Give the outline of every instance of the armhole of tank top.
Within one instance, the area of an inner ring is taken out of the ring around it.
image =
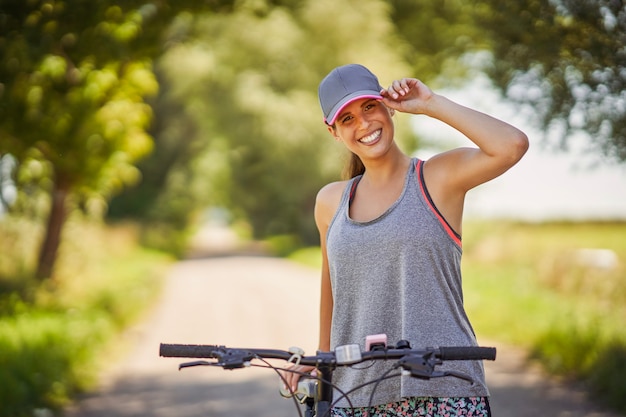
[[[355,177],[351,186],[348,199],[348,206],[350,206],[354,198],[355,193],[356,191],[356,189],[362,177],[363,176],[359,176]]]
[[[442,215],[437,208],[432,200],[425,183],[423,175],[423,169],[424,161],[416,158],[416,166],[415,170],[420,190],[424,199],[428,205],[430,209],[435,215],[446,232],[455,243],[460,247],[462,247],[462,241],[461,237],[450,225],[447,221]]]
[[[333,225],[337,219],[341,212],[341,209],[346,201],[347,199],[348,211],[354,195],[358,183],[361,178],[360,176],[353,178],[352,183],[347,185],[342,194],[342,196],[338,206],[329,224],[326,234],[326,238],[328,241],[328,236]]]

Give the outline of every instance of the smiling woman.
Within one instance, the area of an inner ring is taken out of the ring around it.
[[[366,336],[385,333],[391,341],[408,340],[413,346],[476,346],[477,342],[471,325],[464,310],[461,281],[461,237],[464,199],[467,191],[504,173],[524,155],[528,146],[527,136],[509,124],[458,104],[432,91],[417,78],[400,78],[385,89],[381,87],[376,76],[362,65],[351,64],[336,68],[325,77],[319,88],[319,97],[328,132],[353,154],[354,169],[347,180],[331,183],[321,189],[316,199],[315,218],[320,234],[322,265],[319,350],[327,351],[341,345],[358,344],[363,348]],[[333,410],[333,416],[387,415],[385,410],[399,410],[408,403],[414,414],[419,407],[431,408],[444,403],[455,415],[471,411],[478,416],[489,416],[488,391],[481,362],[466,361],[449,366],[447,370],[469,374],[476,383],[470,386],[445,379],[437,381],[418,381],[407,378],[381,381],[370,404],[370,392],[364,389],[351,390],[363,380],[372,380],[385,371],[376,366],[358,370],[344,369],[334,372],[334,382],[345,392],[352,392],[349,404],[344,398]],[[462,147],[438,154],[425,161],[405,155],[395,142],[393,116],[396,111],[433,117],[459,131],[476,146]],[[294,390],[298,378],[295,373],[286,373],[286,377]],[[295,366],[296,371],[309,372],[311,367]],[[402,399],[410,400],[401,406]]]
[[[349,103],[341,109],[341,113],[336,118],[336,122],[328,127],[329,132],[349,150],[362,161],[375,159],[380,156],[380,152],[386,153],[393,149],[394,153],[401,154],[394,139],[394,128],[392,118],[393,111],[389,109],[379,100],[366,98]]]

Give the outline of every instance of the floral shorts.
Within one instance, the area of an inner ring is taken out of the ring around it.
[[[458,416],[473,417],[491,417],[488,397],[458,397],[446,398],[424,397],[412,397],[400,401],[371,407],[355,408],[333,408],[331,411],[331,417],[454,417]]]

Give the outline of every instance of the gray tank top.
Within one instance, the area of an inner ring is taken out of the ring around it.
[[[353,221],[349,215],[349,204],[360,177],[353,178],[348,184],[327,232],[327,249],[334,304],[331,329],[331,349],[341,345],[357,343],[364,349],[366,335],[386,333],[390,344],[394,344],[401,340],[408,340],[413,348],[448,346],[477,346],[475,335],[464,310],[460,266],[462,250],[460,237],[449,226],[432,203],[422,177],[423,160],[413,159],[406,176],[402,193],[389,209],[376,219],[366,222]],[[407,397],[465,397],[489,395],[485,382],[483,367],[481,361],[455,361],[444,364],[440,369],[462,372],[474,378],[474,385],[456,378],[448,377],[426,381],[406,376],[389,379],[380,383],[376,389],[372,405],[394,402]],[[390,363],[380,362],[337,369],[332,381],[344,392],[380,376],[389,369]],[[349,394],[354,407],[367,407],[373,384]],[[344,398],[335,405],[348,408],[349,404]],[[341,395],[337,390],[333,395],[336,401]]]

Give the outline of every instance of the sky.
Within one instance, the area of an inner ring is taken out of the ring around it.
[[[527,118],[510,105],[501,100],[486,80],[478,79],[472,86],[460,90],[436,91],[461,104],[481,111],[506,121],[523,130],[529,137],[530,149],[520,162],[503,175],[470,191],[466,199],[465,218],[502,218],[535,222],[554,220],[626,220],[626,164],[618,165],[590,166],[592,161],[598,162],[597,154],[590,158],[570,153],[558,153],[547,150],[542,145],[542,134],[531,126]],[[450,127],[436,120],[423,116],[416,116],[412,120],[415,131],[429,141],[442,141],[465,146],[472,145],[467,139]],[[430,149],[417,150],[416,156],[424,158],[433,153]]]

